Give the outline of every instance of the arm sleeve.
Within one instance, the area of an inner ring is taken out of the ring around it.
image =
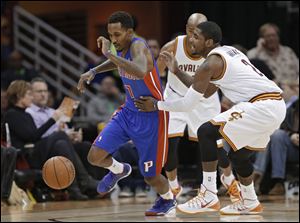
[[[194,89],[192,85],[188,90],[184,97],[179,99],[164,101],[158,101],[158,102],[157,106],[159,110],[162,110],[174,112],[185,112],[193,110],[198,104],[198,103],[204,99],[204,94],[201,93],[195,90]]]

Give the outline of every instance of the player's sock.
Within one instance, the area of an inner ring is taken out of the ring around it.
[[[117,161],[113,158],[112,159],[113,161],[111,166],[107,167],[107,169],[109,169],[112,173],[117,174],[119,174],[123,172],[124,166],[123,164]]]
[[[174,196],[170,189],[169,189],[167,193],[164,194],[160,194],[161,197],[166,200],[173,199],[174,197]]]
[[[253,182],[251,184],[247,186],[240,184],[241,188],[241,194],[243,199],[256,200],[257,200],[257,195],[256,195]]]
[[[216,180],[217,173],[216,171],[212,172],[204,172],[203,170],[203,185],[209,190],[215,193],[217,193],[217,189]]]
[[[235,181],[235,178],[232,172],[232,170],[229,176],[226,176],[224,173],[224,178],[223,179],[225,184],[229,186],[230,186],[233,181],[234,179]]]
[[[168,179],[169,184],[172,190],[173,189],[177,189],[179,186],[178,180],[176,175],[176,178],[174,180],[170,180]]]

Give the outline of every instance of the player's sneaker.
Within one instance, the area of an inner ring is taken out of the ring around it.
[[[124,165],[123,172],[119,174],[115,174],[110,171],[109,172],[108,174],[104,176],[102,180],[98,183],[97,190],[98,193],[103,196],[108,193],[112,191],[115,187],[117,185],[118,181],[130,175],[132,169],[130,165],[126,163],[124,163]]]
[[[227,190],[228,195],[229,194],[231,202],[234,203],[240,200],[241,199],[240,192],[241,191],[238,181],[234,180],[232,181],[231,185],[227,185],[224,181],[224,174],[222,174],[220,178],[221,181],[224,186]]]
[[[178,199],[180,195],[181,195],[183,191],[183,187],[181,186],[177,187],[179,188],[172,189],[171,187],[171,192],[172,192],[176,199]]]
[[[227,215],[254,215],[262,213],[263,209],[262,205],[260,203],[256,198],[256,200],[252,200],[246,199],[241,198],[240,200],[232,204],[225,207],[220,210],[220,214]]]
[[[195,197],[183,204],[178,205],[177,208],[180,211],[187,214],[193,214],[206,212],[210,212],[219,211],[220,207],[220,203],[216,193],[213,192],[208,190],[207,189],[204,185],[201,185],[201,187],[200,191],[196,197]]]
[[[148,209],[145,213],[145,216],[175,216],[176,214],[176,204],[177,204],[175,199],[163,199],[163,198],[159,196],[156,200],[155,203],[152,208]]]

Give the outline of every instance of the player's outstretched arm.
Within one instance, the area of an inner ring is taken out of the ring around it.
[[[208,88],[210,83],[209,83],[212,78],[220,76],[222,74],[224,65],[223,61],[220,56],[216,55],[210,55],[204,62],[196,72],[193,85],[189,89],[183,98],[172,100],[162,101],[158,101],[150,97],[143,97],[138,100],[135,100],[135,105],[140,111],[144,111],[148,112],[157,110],[161,110],[177,112],[184,112],[193,110],[198,103],[203,99],[206,92]]]
[[[172,73],[174,73],[180,80],[182,82],[188,87],[189,87],[192,85],[193,81],[193,77],[189,75],[185,72],[179,69],[177,60],[176,59],[173,52],[163,51],[160,54],[161,59]]]
[[[160,53],[166,51],[170,53],[171,53],[175,54],[176,40],[173,40],[167,43],[161,48]],[[166,67],[167,67],[165,62],[162,56],[160,54],[156,61],[159,72],[161,74],[165,71]]]
[[[109,60],[106,60],[106,61],[94,68],[93,68],[86,72],[80,75],[80,78],[77,85],[77,89],[82,93],[84,92],[85,87],[85,83],[90,84],[90,83],[94,78],[96,74],[100,73],[117,69],[117,66]]]

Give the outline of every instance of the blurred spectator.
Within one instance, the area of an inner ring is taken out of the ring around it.
[[[158,59],[160,51],[161,48],[159,43],[158,40],[154,39],[149,39],[148,38],[147,43],[156,61]],[[166,69],[164,72],[160,74],[161,79],[163,87],[167,86],[166,85],[167,79],[167,74]]]
[[[8,87],[11,82],[15,80],[20,80],[31,81],[33,78],[38,76],[36,71],[33,69],[28,69],[22,66],[23,56],[18,51],[14,51],[9,55],[8,64],[8,69],[7,69],[2,73],[1,74],[1,84],[5,86],[6,87]]]
[[[268,66],[263,60],[257,58],[253,58],[249,60],[255,67],[265,75],[268,79],[273,80],[275,79],[275,77],[273,73]],[[244,54],[247,55],[247,49],[242,46],[243,45],[237,44],[232,45],[239,50]]]
[[[76,169],[77,177],[68,189],[70,195],[70,199],[77,200],[85,200],[89,198],[82,194],[79,188],[77,179],[82,172],[77,172],[82,166],[78,167],[78,163],[75,157],[76,153],[66,134],[62,132],[56,133],[42,139],[42,135],[64,115],[63,111],[59,109],[55,110],[52,116],[43,124],[37,128],[30,114],[29,114],[24,110],[32,105],[32,93],[30,84],[28,82],[21,80],[16,80],[10,84],[7,90],[9,108],[3,121],[9,125],[12,146],[18,149],[20,149],[32,169],[40,169],[41,171],[43,165],[46,160],[54,156],[64,156],[72,161]],[[45,94],[45,90],[41,91],[41,93]],[[30,144],[34,148],[28,148]]]
[[[9,55],[11,54],[13,50],[11,42],[11,34],[9,21],[5,16],[1,15],[1,71],[5,70],[6,68]]]
[[[274,187],[270,190],[269,195],[282,195],[285,193],[284,182],[286,175],[286,163],[299,163],[299,99],[292,103],[292,104],[287,110],[286,118],[282,124],[280,129],[276,130],[272,135],[266,151],[257,154],[257,158],[254,165],[254,183],[257,191],[259,191],[259,186],[265,173],[268,163],[271,162],[272,169],[271,170],[271,178],[273,182]]]
[[[294,102],[299,98],[299,79],[296,81],[288,80],[284,80],[281,85],[281,87],[283,90],[283,97],[286,103],[287,108]]]
[[[257,42],[257,46],[249,51],[248,52],[248,57],[251,59],[255,58],[263,60],[268,66],[272,71],[275,77],[275,81],[280,83],[286,79],[296,81],[299,76],[299,59],[291,48],[284,46],[280,44],[280,31],[277,25],[271,23],[267,23],[262,25],[259,30],[259,34],[260,38]]]
[[[44,79],[40,78],[36,78],[31,81],[32,96],[33,95],[32,105],[25,110],[32,116],[32,117],[37,128],[38,128],[48,121],[53,115],[55,111],[54,109],[47,106],[48,98],[48,88],[47,84]],[[89,174],[86,170],[91,169],[93,173],[99,174],[102,173],[104,174],[101,168],[96,168],[88,163],[89,162],[85,163],[86,157],[81,157],[82,159],[81,161],[78,154],[74,154],[74,157],[76,165],[75,166],[78,178],[79,183],[82,190],[86,193],[97,195],[95,190],[97,183]],[[92,143],[87,142],[82,142],[82,133],[81,129],[78,131],[74,131],[74,129],[69,129],[65,123],[60,122],[53,125],[42,135],[42,138],[53,135],[56,131],[63,131],[67,134],[69,139],[65,139],[68,144],[72,144],[76,151],[79,150],[81,155],[81,150],[84,150],[86,155],[87,155]],[[97,178],[101,179],[103,175]],[[83,167],[82,164],[86,164]],[[94,193],[91,192],[94,191]]]
[[[118,88],[116,86],[114,78],[107,76],[102,81],[99,86],[98,92],[96,96],[89,101],[87,107],[87,119],[90,123],[90,124],[94,125],[97,123],[102,122],[107,123],[110,118],[116,109],[123,103],[125,99],[125,95],[121,93],[120,92]]]

